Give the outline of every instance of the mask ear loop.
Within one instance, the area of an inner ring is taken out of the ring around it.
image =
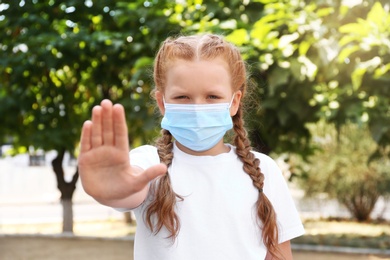
[[[237,93],[234,93],[231,100],[229,104],[229,109],[230,109],[234,100],[235,94]]]

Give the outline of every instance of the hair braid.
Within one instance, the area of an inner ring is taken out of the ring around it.
[[[247,132],[244,128],[244,122],[242,118],[242,108],[240,106],[235,116],[233,116],[233,126],[235,134],[234,142],[236,147],[236,152],[238,156],[243,163],[243,170],[251,177],[253,184],[259,191],[256,207],[257,214],[262,223],[261,230],[262,228],[262,237],[263,241],[271,255],[278,258],[277,250],[278,240],[278,232],[275,213],[271,203],[263,192],[264,180],[264,175],[261,171],[260,166],[260,160],[254,156],[251,150],[250,142],[247,136]]]
[[[168,230],[170,234],[168,238],[176,239],[180,228],[180,220],[174,209],[176,204],[176,198],[183,199],[174,192],[171,183],[168,171],[163,177],[152,183],[151,189],[153,196],[152,201],[147,208],[146,213],[146,222],[149,228],[156,234],[160,231],[163,226]],[[172,136],[169,131],[162,129],[161,133],[161,137],[157,139],[156,144],[160,161],[168,166],[172,163],[173,155],[172,151],[173,147]],[[153,223],[152,218],[155,214],[156,218],[156,224]]]

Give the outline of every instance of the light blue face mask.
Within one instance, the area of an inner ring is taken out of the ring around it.
[[[161,123],[161,128],[168,130],[179,143],[193,151],[205,151],[216,145],[223,137],[228,130],[232,129],[233,125],[230,113],[231,102],[229,103],[203,104],[173,104],[164,102],[165,109],[165,113]]]

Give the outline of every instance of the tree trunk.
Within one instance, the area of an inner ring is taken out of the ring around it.
[[[62,227],[63,233],[73,233],[73,213],[72,200],[66,199],[65,199],[61,201],[63,208],[63,225]]]
[[[57,156],[52,162],[52,166],[56,176],[57,182],[57,186],[61,193],[61,201],[63,208],[63,232],[69,233],[73,233],[73,216],[72,199],[74,192],[76,188],[76,184],[79,176],[77,168],[70,182],[66,182],[64,176],[64,172],[62,164],[63,164],[63,160],[65,152],[65,149],[61,149],[63,150],[57,151]]]

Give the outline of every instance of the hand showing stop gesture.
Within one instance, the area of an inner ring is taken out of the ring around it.
[[[114,105],[108,100],[103,100],[99,106],[95,106],[92,111],[92,121],[86,121],[83,126],[81,137],[81,147],[78,162],[79,172],[83,187],[87,193],[103,204],[114,207],[121,207],[130,208],[138,206],[146,197],[148,190],[148,183],[157,177],[166,173],[167,167],[163,164],[159,164],[144,170],[138,167],[132,167],[130,164],[128,138],[127,128],[123,106],[118,104]]]

